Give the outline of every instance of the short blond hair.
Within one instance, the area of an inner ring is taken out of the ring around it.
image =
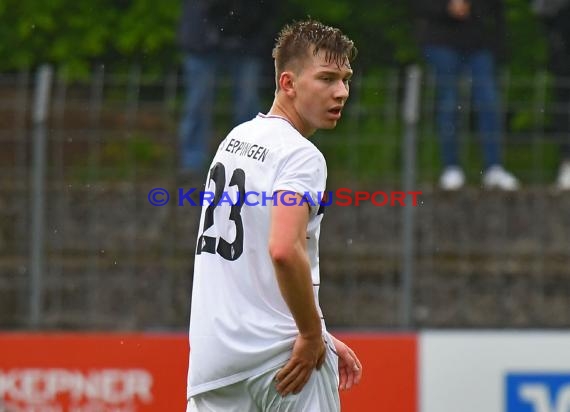
[[[343,65],[346,61],[350,62],[354,60],[357,54],[357,50],[353,42],[337,28],[331,27],[312,19],[294,22],[285,26],[279,33],[272,53],[275,63],[275,68],[277,77],[289,67],[296,62],[304,59],[312,48],[314,56],[321,50],[325,52],[325,58],[327,62],[334,62],[339,66]]]

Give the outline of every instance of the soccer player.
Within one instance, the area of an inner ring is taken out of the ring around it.
[[[188,411],[287,411],[340,411],[339,389],[348,389],[361,380],[362,366],[354,351],[327,332],[318,301],[319,284],[318,241],[323,209],[318,201],[325,190],[327,169],[323,154],[307,139],[318,129],[331,129],[336,126],[349,94],[349,83],[352,73],[350,62],[357,56],[353,42],[337,29],[312,20],[286,25],[279,34],[273,51],[276,79],[275,98],[270,111],[234,128],[220,145],[211,165],[205,188],[215,194],[213,200],[203,207],[197,242],[190,326],[190,355],[188,381]]]

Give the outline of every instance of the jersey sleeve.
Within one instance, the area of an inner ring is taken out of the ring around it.
[[[300,194],[305,200],[311,211],[311,214],[316,214],[319,208],[319,204],[325,193],[327,171],[325,159],[320,151],[314,147],[307,146],[296,149],[285,158],[280,169],[273,186],[273,193],[280,191],[290,191]]]

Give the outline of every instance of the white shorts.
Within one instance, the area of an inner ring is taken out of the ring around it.
[[[283,397],[277,392],[274,377],[282,365],[269,371],[252,377],[234,384],[199,394],[191,398],[188,403],[187,412],[323,412],[340,412],[340,401],[338,389],[338,357],[331,349],[327,348],[326,360],[320,370],[314,370],[309,380],[300,393],[287,395]]]

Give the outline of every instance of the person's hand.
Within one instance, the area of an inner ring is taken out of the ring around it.
[[[448,12],[450,15],[452,17],[459,20],[464,20],[468,18],[470,14],[470,9],[471,7],[469,2],[465,0],[450,0],[448,4]]]
[[[325,359],[325,355],[326,351],[323,339],[320,335],[313,338],[307,338],[299,335],[296,339],[293,349],[291,358],[285,366],[276,374],[277,390],[282,396],[292,393],[299,393],[308,381],[314,369],[320,369]]]
[[[336,352],[339,358],[338,366],[339,370],[339,390],[348,390],[354,385],[360,382],[362,375],[362,364],[354,352],[354,351],[341,341],[331,335]]]

